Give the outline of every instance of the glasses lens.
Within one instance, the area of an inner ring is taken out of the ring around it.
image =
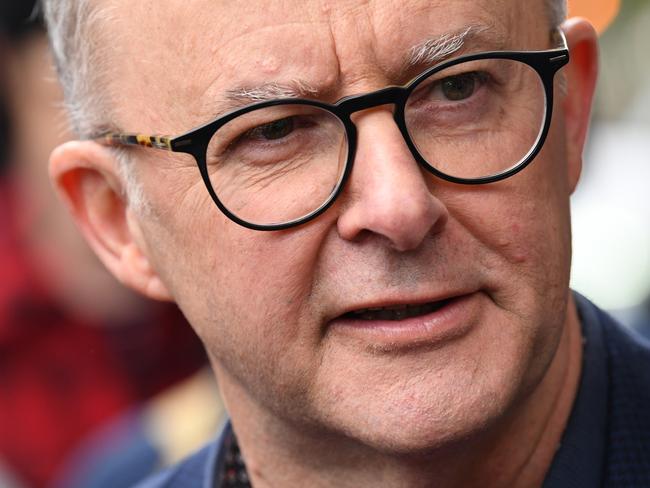
[[[334,114],[315,106],[298,104],[287,104],[262,108],[240,115],[220,128],[209,143],[206,162],[212,186],[221,203],[234,215],[252,224],[263,225],[283,224],[308,216],[330,200],[340,183],[344,171],[348,148],[345,126]]]
[[[546,111],[546,100],[544,87],[538,73],[526,64],[513,60],[483,59],[458,64],[436,72],[419,84],[408,99],[405,110],[405,121],[410,136],[422,157],[434,168],[447,175],[460,178],[473,179],[496,175],[511,169],[524,161],[537,145],[544,126]]]

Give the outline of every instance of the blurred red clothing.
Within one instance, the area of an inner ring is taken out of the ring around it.
[[[0,457],[20,478],[33,487],[46,486],[71,451],[78,445],[79,441],[115,414],[153,396],[165,388],[189,376],[206,363],[203,347],[176,307],[170,304],[155,304],[147,321],[129,324],[106,324],[88,323],[88,319],[73,316],[54,300],[39,272],[26,254],[19,226],[26,223],[15,197],[0,181]]]

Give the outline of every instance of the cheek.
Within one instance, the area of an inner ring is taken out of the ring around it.
[[[205,344],[220,382],[228,388],[244,385],[246,395],[250,395],[280,416],[291,415],[300,416],[310,409],[310,385],[322,359],[322,325],[320,320],[318,301],[313,298],[315,268],[321,247],[321,237],[318,229],[297,229],[289,233],[263,233],[242,229],[227,223],[219,229],[223,232],[214,238],[210,267],[212,283],[196,295],[205,299],[204,303],[196,303],[192,297],[181,305]],[[286,405],[286,398],[291,398],[291,405]]]
[[[565,237],[568,232],[568,207],[562,203],[556,195],[548,194],[533,195],[529,192],[514,192],[496,190],[480,195],[459,196],[459,201],[463,203],[457,207],[452,204],[450,211],[456,221],[477,243],[486,253],[517,267],[525,267],[535,264],[549,255],[563,251],[567,241]]]
[[[300,328],[296,325],[312,316],[314,307],[309,298],[313,287],[314,267],[320,251],[321,233],[319,226],[308,226],[288,232],[258,232],[240,227],[223,216],[208,197],[208,201],[201,201],[199,206],[178,207],[176,215],[166,221],[161,242],[165,242],[166,252],[159,257],[160,267],[165,272],[164,281],[168,283],[177,302],[213,354],[218,357],[230,350],[251,351],[249,357],[268,356],[316,339],[318,331],[313,328]]]
[[[155,174],[141,174],[138,179],[146,182],[143,189],[152,210],[152,217],[146,218],[149,248],[153,255],[155,267],[178,302],[194,320],[195,324],[213,323],[221,317],[232,317],[224,311],[235,312],[235,318],[243,315],[264,317],[277,308],[290,308],[294,298],[304,292],[315,248],[308,240],[276,232],[271,233],[254,231],[238,226],[219,211],[206,190],[194,161],[189,157],[187,161],[156,161]]]
[[[509,221],[503,225],[503,229],[495,228],[494,243],[491,247],[501,256],[514,265],[524,265],[532,260],[532,253],[536,250],[529,245],[530,237],[526,235],[530,230],[522,227],[521,221],[516,220],[511,222]]]
[[[570,242],[569,191],[560,167],[561,160],[546,156],[539,158],[520,173],[505,181],[475,189],[464,190],[448,199],[451,213],[460,229],[460,239],[476,248],[477,259],[481,264],[486,280],[495,300],[505,307],[528,315],[540,312],[544,300],[565,300],[569,277],[571,247]]]
[[[542,280],[548,275],[539,269],[545,267],[549,269],[560,268],[565,266],[569,257],[568,222],[558,216],[558,210],[544,204],[530,208],[523,208],[501,224],[495,225],[494,232],[494,239],[487,238],[486,243],[497,255],[522,272],[529,270]]]

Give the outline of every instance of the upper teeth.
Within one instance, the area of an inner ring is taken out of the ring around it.
[[[355,318],[365,320],[400,320],[432,312],[444,305],[444,301],[417,305],[403,305],[383,307],[378,307],[368,308],[351,312]]]

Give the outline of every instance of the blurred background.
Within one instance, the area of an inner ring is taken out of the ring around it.
[[[45,34],[37,16],[33,15],[33,0],[0,0],[0,488],[101,488],[129,486],[152,471],[180,459],[217,432],[224,413],[200,343],[174,305],[145,301],[116,284],[87,248],[51,189],[46,168],[50,149],[70,137],[61,105],[61,94],[50,64]],[[604,308],[611,310],[627,325],[650,336],[650,40],[650,2],[646,0],[623,0],[618,18],[602,36],[601,75],[582,181],[572,200],[575,254],[571,285]]]
[[[572,200],[574,257],[572,273],[572,286],[600,306],[611,311],[624,323],[650,334],[650,18],[650,0],[623,0],[618,17],[601,38],[601,70],[591,130],[585,155],[582,179]]]
[[[201,344],[175,305],[145,300],[124,288],[103,268],[78,233],[52,189],[46,169],[50,150],[71,137],[62,107],[62,95],[51,66],[45,32],[31,0],[0,0],[0,488],[111,488],[131,486],[154,470],[178,460],[215,435],[224,414]]]

